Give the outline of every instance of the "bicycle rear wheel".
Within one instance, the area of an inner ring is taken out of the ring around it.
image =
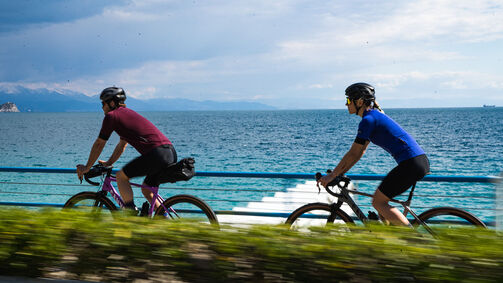
[[[74,209],[87,210],[93,212],[112,212],[117,210],[117,208],[113,202],[101,193],[93,192],[82,192],[73,196],[64,204],[63,209]]]
[[[194,196],[188,195],[176,195],[165,200],[163,204],[156,209],[155,215],[164,217],[167,219],[177,220],[182,219],[198,221],[205,222],[218,225],[217,217],[213,210],[202,200]]]
[[[440,207],[436,208],[433,208],[422,213],[417,217],[432,229],[443,227],[449,228],[462,227],[473,226],[477,227],[486,228],[486,225],[478,218],[472,214],[464,210],[452,207]],[[419,223],[415,218],[412,222],[412,226],[413,225],[417,227]]]
[[[324,203],[311,203],[303,206],[299,208],[292,212],[288,218],[285,223],[289,226],[294,229],[303,229],[307,228],[311,226],[325,226],[329,224],[340,223],[346,223],[353,224],[354,222],[350,216],[343,211],[339,209],[333,213],[331,213],[331,205]]]

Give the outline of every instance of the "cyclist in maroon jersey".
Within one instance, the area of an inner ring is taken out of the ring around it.
[[[144,184],[153,187],[159,186],[159,177],[162,170],[177,161],[177,154],[170,140],[162,133],[148,120],[134,111],[125,106],[126,94],[122,88],[114,87],[105,88],[101,93],[100,98],[105,116],[103,121],[101,130],[98,137],[93,145],[86,165],[80,164],[77,165],[77,173],[80,180],[82,180],[84,174],[88,172],[99,157],[106,143],[113,131],[119,135],[120,139],[108,161],[99,160],[98,162],[105,166],[110,166],[115,163],[124,151],[127,145],[130,144],[142,155],[131,161],[122,168],[116,175],[119,192],[125,203],[126,208],[136,209],[133,197],[133,192],[129,180],[134,177],[145,176]],[[152,202],[153,195],[151,191],[143,188],[142,192],[149,202]]]

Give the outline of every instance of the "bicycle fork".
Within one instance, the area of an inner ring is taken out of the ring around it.
[[[419,218],[415,212],[410,209],[408,205],[409,205],[410,201],[409,202],[401,203],[404,208],[404,213],[402,213],[406,216],[409,212],[418,223],[418,225],[420,225],[424,227],[432,236],[436,238],[437,236],[435,232],[424,222]]]
[[[354,212],[358,219],[364,223],[368,221],[368,219],[346,190],[342,190],[340,194],[337,195],[337,202],[330,205],[331,214],[333,219],[335,219],[336,214],[334,213],[340,209],[343,203],[347,203],[350,208]]]

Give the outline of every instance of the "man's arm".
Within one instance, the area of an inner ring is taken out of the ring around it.
[[[103,139],[99,138],[97,138],[92,147],[88,159],[86,166],[81,164],[77,165],[77,173],[80,180],[82,180],[83,174],[87,173],[98,158],[102,151],[107,141]]]
[[[119,158],[121,156],[125,149],[128,144],[125,140],[121,139],[120,139],[119,143],[116,146],[112,154],[108,160],[109,161],[103,162],[105,161],[98,161],[105,166],[110,166],[114,164]]]
[[[364,154],[369,144],[368,140],[363,144],[357,143],[353,143],[350,149],[344,156],[339,163],[334,169],[331,173],[321,178],[318,183],[325,186],[338,176],[345,173],[351,169],[361,158]]]

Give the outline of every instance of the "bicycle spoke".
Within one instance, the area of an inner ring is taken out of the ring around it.
[[[340,211],[336,211],[334,216],[331,213],[331,209],[330,205],[322,203],[312,203],[299,208],[292,213],[287,220],[286,224],[291,225],[292,229],[303,231],[307,231],[311,227],[320,226],[324,226],[336,223],[338,224],[347,223],[352,223],[352,220],[344,212]]]
[[[180,219],[180,217],[173,208],[169,207],[168,209],[167,207],[167,213],[166,211],[167,216],[168,216],[172,219]]]
[[[167,218],[174,220],[180,219],[192,221],[199,221],[205,223],[209,223],[218,224],[216,216],[209,206],[199,199],[195,197],[187,195],[179,195],[170,198],[166,200],[160,208],[156,211],[156,215],[162,215]]]
[[[64,208],[76,209],[89,211],[93,213],[98,213],[115,211],[116,209],[115,205],[107,198],[99,195],[93,192],[82,192],[72,197],[65,203]]]
[[[446,228],[469,227],[481,227],[485,228],[485,224],[473,215],[467,212],[460,209],[449,207],[440,207],[431,209],[422,213],[419,217],[421,221],[425,223],[429,229],[434,231],[439,229]],[[418,226],[418,222],[414,220],[414,224],[418,227],[418,231],[427,230],[425,226]]]

